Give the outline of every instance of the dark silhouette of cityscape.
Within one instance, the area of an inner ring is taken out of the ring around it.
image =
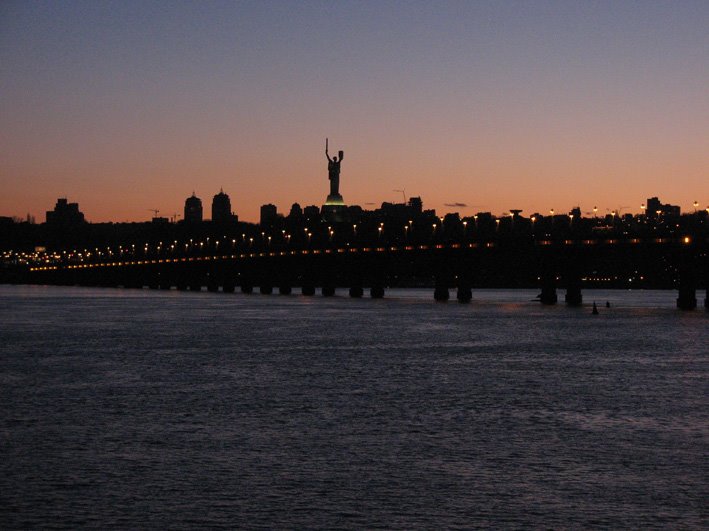
[[[695,306],[694,290],[706,284],[707,270],[706,244],[709,237],[709,207],[682,214],[678,206],[663,203],[658,197],[650,197],[642,206],[640,215],[615,211],[599,215],[597,207],[585,213],[578,206],[567,212],[536,212],[526,217],[519,208],[500,216],[485,211],[466,216],[454,212],[439,216],[434,209],[425,209],[422,197],[411,197],[403,203],[383,202],[380,207],[369,211],[357,205],[347,205],[339,191],[340,168],[343,152],[332,158],[326,150],[330,188],[323,206],[292,204],[287,214],[280,213],[274,204],[261,205],[259,223],[242,222],[232,210],[230,197],[223,189],[213,196],[210,221],[204,219],[202,201],[194,192],[185,200],[183,219],[160,217],[158,209],[150,222],[124,223],[88,223],[78,205],[60,197],[53,210],[47,211],[45,223],[35,224],[28,220],[0,218],[1,282],[27,281],[26,272],[45,268],[80,267],[112,261],[119,265],[177,261],[179,257],[243,260],[300,253],[343,253],[375,250],[388,253],[409,252],[408,263],[396,257],[374,284],[405,286],[446,285],[446,292],[439,295],[447,299],[447,287],[465,277],[466,290],[472,287],[542,287],[542,302],[556,302],[555,283],[560,277],[567,286],[567,303],[581,302],[581,286],[620,288],[673,288],[688,291],[686,306]],[[310,266],[321,271],[322,282],[334,284],[352,282],[351,278],[329,274],[325,269],[335,267],[322,261]],[[566,270],[560,275],[544,264],[550,252],[539,249],[557,249]],[[600,245],[629,251],[595,252]],[[299,273],[287,283],[304,283],[303,273]],[[569,259],[568,249],[578,248],[575,259]],[[549,278],[545,296],[544,279],[547,270]],[[257,266],[272,271],[274,264]],[[272,279],[285,276],[271,271]],[[260,283],[275,283],[261,276]],[[436,265],[416,266],[417,261]],[[478,250],[491,249],[485,256]]]

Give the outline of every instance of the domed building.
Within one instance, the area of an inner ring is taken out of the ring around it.
[[[231,205],[229,196],[222,191],[224,190],[220,188],[220,192],[213,197],[212,206],[212,220],[213,222],[225,224],[230,222],[233,218],[231,212]]]
[[[200,198],[196,197],[195,193],[193,192],[192,196],[186,199],[185,203],[184,212],[184,218],[183,218],[186,223],[198,223],[202,222],[203,218],[203,214],[202,203]]]

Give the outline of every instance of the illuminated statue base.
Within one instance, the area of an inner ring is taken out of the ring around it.
[[[343,198],[340,194],[331,194],[327,196],[327,197],[325,205],[328,206],[344,206],[345,204]]]
[[[322,220],[329,223],[341,223],[349,221],[349,212],[340,195],[335,196],[329,195],[326,204],[321,207]]]

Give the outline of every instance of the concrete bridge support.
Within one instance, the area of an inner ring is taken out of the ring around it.
[[[539,299],[542,305],[553,305],[557,303],[558,299],[556,288],[557,278],[557,267],[553,249],[542,249],[540,259],[540,270],[541,292]]]
[[[445,273],[441,273],[435,277],[434,292],[434,300],[441,302],[447,302],[450,297],[448,286],[448,275]]]
[[[383,298],[385,294],[385,289],[382,283],[377,283],[370,287],[370,297],[374,299],[378,299]]]
[[[470,277],[467,273],[459,273],[457,280],[457,288],[456,297],[459,303],[469,303],[472,298],[472,281]]]
[[[336,288],[333,284],[329,282],[322,286],[321,291],[322,295],[325,297],[329,297],[334,296],[336,292]]]
[[[361,298],[363,295],[364,291],[362,286],[360,285],[355,285],[351,287],[350,286],[349,293],[350,297],[355,298]]]
[[[565,298],[566,304],[570,306],[579,306],[582,304],[581,277],[580,271],[575,267],[571,267],[567,274],[567,284]]]
[[[556,288],[556,274],[550,270],[542,272],[541,281],[541,293],[539,297],[541,303],[545,305],[552,305],[557,303],[558,299]]]
[[[697,305],[696,292],[696,280],[694,271],[690,264],[684,264],[679,271],[679,285],[677,303],[677,308],[684,310],[690,310],[695,309]]]
[[[279,294],[282,295],[289,295],[292,293],[292,289],[289,282],[281,282],[279,286]]]
[[[315,293],[315,286],[313,282],[311,281],[306,281],[304,280],[301,290],[302,295],[307,296],[313,296]]]
[[[207,290],[210,292],[218,292],[219,288],[219,280],[217,276],[216,272],[209,272],[207,279]]]
[[[227,274],[224,280],[223,286],[222,288],[224,293],[234,293],[236,285],[235,281],[231,275]]]
[[[380,260],[379,263],[375,263],[375,269],[370,274],[371,281],[370,292],[370,297],[373,299],[379,299],[384,297],[386,281],[385,266]]]
[[[351,286],[349,290],[349,296],[353,298],[361,298],[364,293],[363,285],[363,281],[360,275],[353,275],[351,282]]]

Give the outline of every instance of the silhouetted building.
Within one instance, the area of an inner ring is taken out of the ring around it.
[[[649,219],[655,218],[659,215],[663,215],[666,217],[679,217],[681,212],[679,206],[667,204],[663,204],[657,197],[652,197],[647,200],[647,215]]]
[[[186,199],[185,203],[184,212],[184,219],[185,223],[198,223],[202,222],[203,218],[203,214],[202,203],[200,198],[196,197],[195,193],[193,192],[192,196]]]
[[[222,191],[224,190],[220,188],[220,192],[213,197],[212,206],[212,220],[213,222],[225,224],[231,222],[233,219],[231,212],[231,205],[229,196]]]
[[[296,201],[291,207],[290,212],[288,216],[291,220],[301,220],[303,217],[303,211],[300,205]]]
[[[663,206],[658,197],[652,197],[647,200],[647,215],[649,218],[653,218],[657,216],[662,211],[661,207]]]
[[[260,225],[265,226],[269,226],[273,225],[276,221],[278,217],[277,211],[277,207],[272,204],[261,205],[260,212]]]
[[[85,222],[84,214],[79,211],[78,203],[68,203],[67,198],[59,198],[56,203],[54,210],[46,212],[46,220],[47,224],[66,226],[81,224]]]
[[[456,226],[460,224],[460,217],[458,213],[447,213],[444,217],[443,223],[447,226]]]
[[[409,197],[408,205],[412,213],[416,215],[420,215],[423,210],[423,205],[421,197]]]
[[[320,219],[320,211],[319,207],[315,206],[309,206],[304,208],[303,213],[306,221],[310,222],[315,221]]]

